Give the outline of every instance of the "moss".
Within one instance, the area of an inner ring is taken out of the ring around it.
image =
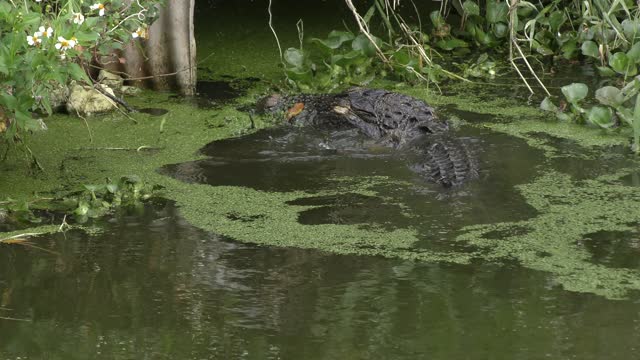
[[[595,264],[591,260],[591,255],[581,244],[581,240],[588,234],[599,231],[635,230],[628,225],[640,223],[640,214],[637,209],[640,198],[637,188],[620,185],[612,182],[612,178],[620,178],[625,172],[585,181],[575,182],[567,175],[552,171],[545,174],[531,183],[517,187],[529,204],[536,208],[540,215],[525,221],[474,226],[463,229],[465,233],[459,236],[457,240],[479,247],[482,259],[498,261],[506,259],[516,259],[525,267],[551,273],[556,282],[562,285],[566,290],[595,293],[610,298],[620,298],[625,296],[629,290],[640,290],[640,272],[634,270],[611,268]],[[488,235],[497,231],[504,235],[497,239]],[[518,230],[527,228],[525,232]]]
[[[342,254],[374,255],[426,261],[444,261],[458,263],[467,263],[471,258],[462,252],[457,254],[415,250],[414,245],[418,240],[416,231],[410,228],[389,231],[373,226],[323,224],[319,225],[303,225],[296,221],[300,212],[313,208],[313,206],[288,205],[287,203],[304,198],[344,193],[357,193],[372,196],[376,194],[371,188],[379,184],[388,183],[383,179],[368,179],[358,182],[351,179],[340,184],[330,191],[310,193],[302,192],[270,193],[239,187],[196,185],[188,185],[178,182],[169,196],[176,200],[182,211],[182,215],[191,223],[197,226],[240,241],[268,245],[317,249]]]

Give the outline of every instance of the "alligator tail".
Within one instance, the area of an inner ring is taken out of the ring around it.
[[[431,136],[420,137],[404,147],[409,153],[410,163],[409,168],[430,182],[434,182],[445,187],[452,187],[460,185],[470,180],[478,177],[478,168],[476,159],[471,153],[467,145],[460,139],[454,138],[447,136]]]

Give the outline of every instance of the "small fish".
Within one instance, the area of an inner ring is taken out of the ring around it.
[[[304,103],[298,102],[300,103],[295,103],[292,107],[287,110],[286,115],[286,119],[289,120],[302,112],[304,108]]]

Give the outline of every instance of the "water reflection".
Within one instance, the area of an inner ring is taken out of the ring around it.
[[[439,359],[536,358],[629,359],[635,356],[640,339],[640,303],[635,300],[611,302],[596,296],[566,292],[553,285],[547,275],[508,265],[476,264],[472,266],[435,265],[370,257],[341,256],[312,251],[252,246],[229,242],[188,226],[177,214],[170,202],[147,208],[143,215],[120,214],[104,224],[104,234],[93,237],[74,231],[37,240],[37,244],[59,255],[23,247],[3,247],[0,256],[0,316],[27,319],[31,322],[0,320],[0,358],[95,359],[238,359],[405,359],[428,358]]]

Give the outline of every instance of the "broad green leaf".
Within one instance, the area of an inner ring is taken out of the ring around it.
[[[611,86],[605,86],[595,91],[595,96],[598,101],[603,105],[610,106],[616,108],[624,102],[624,97],[621,90],[615,87]]]
[[[640,19],[632,19],[626,18],[621,24],[624,34],[628,41],[632,41],[637,38],[640,38]]]
[[[583,55],[592,57],[598,59],[600,58],[600,54],[598,49],[598,45],[593,41],[586,41],[582,44],[581,48],[582,52]]]
[[[375,56],[376,52],[376,48],[372,42],[363,34],[359,34],[352,42],[352,49],[361,52],[365,55],[371,57]],[[376,45],[381,46],[382,42],[378,37],[372,36],[373,39],[376,43]]]
[[[543,101],[541,102],[540,107],[542,110],[552,112],[558,112],[559,110],[557,106],[555,106],[549,97],[545,97]]]
[[[368,58],[367,55],[363,54],[362,52],[357,50],[353,50],[345,54],[334,56],[332,58],[331,63],[344,67],[347,67],[351,65],[355,65],[360,64]]]
[[[586,98],[588,92],[588,88],[586,84],[580,83],[573,83],[562,87],[561,90],[568,102],[574,104]]]
[[[82,45],[87,46],[87,44],[91,44],[96,42],[95,41],[100,37],[98,33],[94,31],[89,31],[85,32],[79,32],[75,34],[75,36],[79,44]]]
[[[303,82],[310,81],[312,77],[312,72],[309,70],[303,70],[299,68],[290,68],[285,71],[288,78],[289,78],[295,81],[301,81]]]
[[[340,31],[333,30],[335,31],[330,32],[327,39],[312,38],[311,41],[315,43],[320,44],[328,49],[334,50],[339,48],[346,42],[354,39],[354,35],[350,32]]]
[[[570,59],[574,58],[577,51],[577,42],[574,40],[570,40],[565,43],[564,43],[560,49],[562,52],[563,57],[566,59]]]
[[[534,50],[538,53],[545,56],[549,56],[554,54],[554,53],[551,49],[546,46],[535,40],[532,40],[531,45],[533,49]]]
[[[436,44],[436,46],[444,50],[452,50],[458,48],[464,47],[468,47],[470,45],[464,41],[459,39],[453,38],[447,40],[443,39],[439,40]]]
[[[616,72],[609,67],[605,66],[598,66],[597,69],[600,75],[600,76],[607,77],[612,77],[616,75]]]
[[[0,3],[0,14],[5,15],[7,15],[12,12],[12,7],[8,1],[4,1]]]
[[[494,38],[491,34],[484,32],[481,28],[477,28],[476,31],[475,38],[478,43],[484,46],[488,47],[492,46],[494,42]]]
[[[68,67],[70,76],[75,80],[80,80],[84,81],[89,84],[91,82],[88,76],[84,70],[78,64],[74,63],[69,63]]]
[[[41,14],[33,12],[22,15],[23,16],[23,20],[19,22],[26,28],[39,25],[42,23],[41,16]]]
[[[432,23],[435,28],[439,28],[445,25],[446,23],[443,17],[439,11],[437,10],[436,10],[430,13],[430,19]]]
[[[589,110],[587,116],[587,120],[591,123],[600,127],[605,128],[609,128],[616,124],[615,123],[613,113],[610,108],[601,106],[595,106]]]
[[[633,62],[637,64],[638,63],[640,63],[640,42],[636,42],[626,54],[629,59]]]
[[[509,27],[505,23],[499,22],[501,23],[496,23],[494,27],[494,33],[497,38],[503,38],[509,35]]]
[[[479,17],[480,13],[480,9],[477,3],[471,0],[467,0],[463,2],[463,7],[465,14],[465,15],[470,16],[474,15]]]
[[[355,37],[356,36],[352,33],[347,31],[340,31],[334,30],[329,33],[328,38],[336,38],[343,42],[349,41],[354,39]]]
[[[573,114],[569,114],[560,112],[557,112],[556,115],[557,118],[562,121],[568,121],[566,122],[572,121],[574,117]]]
[[[508,6],[506,2],[501,0],[488,0],[486,6],[486,19],[488,23],[493,24],[500,23],[498,22],[507,23],[508,21]]]
[[[401,65],[402,67],[407,66],[416,66],[417,62],[416,58],[409,53],[407,49],[403,48],[401,48],[401,49],[393,53],[393,57],[392,55],[394,65]]]
[[[618,52],[614,54],[609,60],[609,64],[613,70],[620,74],[627,76],[633,76],[637,73],[637,69],[634,62],[623,52]]]
[[[302,67],[304,60],[304,56],[302,51],[298,49],[294,48],[289,48],[285,51],[284,56],[284,58],[286,62],[296,68],[302,68]]]
[[[557,32],[562,24],[564,23],[566,19],[563,11],[558,10],[553,12],[549,15],[549,25],[551,28],[552,32]]]

